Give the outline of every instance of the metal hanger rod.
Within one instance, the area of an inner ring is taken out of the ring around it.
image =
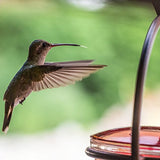
[[[140,59],[138,71],[137,78],[135,94],[134,105],[133,115],[132,128],[132,160],[140,160],[139,149],[139,143],[140,125],[141,109],[142,104],[143,92],[144,84],[149,60],[153,44],[159,28],[160,26],[160,15],[153,20],[153,21],[148,31],[143,47],[141,55],[141,59]]]

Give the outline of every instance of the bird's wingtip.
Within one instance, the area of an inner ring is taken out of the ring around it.
[[[95,65],[96,66],[100,68],[103,68],[109,66],[107,65]],[[93,65],[93,66],[94,66],[94,65]]]

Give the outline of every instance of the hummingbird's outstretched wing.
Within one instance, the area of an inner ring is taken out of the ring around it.
[[[90,74],[95,72],[100,69],[104,67],[106,65],[91,65],[89,64],[93,61],[91,60],[87,61],[79,61],[65,62],[51,63],[47,63],[43,65],[36,66],[29,68],[30,77],[32,81],[32,87],[33,91],[37,91],[48,88],[56,88],[61,86],[65,86],[70,84],[74,84],[75,82],[80,80],[85,77],[89,76]]]

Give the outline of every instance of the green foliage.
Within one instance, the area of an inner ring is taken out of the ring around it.
[[[75,47],[58,47],[50,51],[47,57],[47,61],[63,61],[72,60],[95,59],[97,64],[108,64],[108,67],[92,75],[88,78],[71,86],[33,93],[27,99],[22,106],[19,105],[15,108],[10,128],[14,132],[36,132],[46,129],[50,129],[54,127],[65,120],[75,120],[80,122],[87,126],[89,124],[101,116],[108,107],[116,103],[122,103],[132,98],[134,90],[136,75],[140,54],[145,35],[151,21],[155,15],[151,12],[149,8],[143,8],[129,5],[123,6],[108,6],[100,11],[94,12],[90,12],[79,10],[67,5],[60,5],[57,3],[37,3],[17,3],[11,7],[10,4],[2,5],[0,11],[0,61],[1,75],[0,79],[1,85],[0,95],[1,99],[0,103],[1,107],[0,118],[1,126],[4,110],[3,95],[7,86],[14,75],[26,59],[28,52],[28,47],[33,40],[38,39],[43,39],[50,42],[61,43],[76,43],[84,45],[88,47],[87,49]],[[154,72],[153,79],[151,76],[147,82],[147,88],[153,88],[157,86],[160,79],[158,67],[160,56],[155,54],[151,60],[151,66],[149,70],[149,75]],[[158,53],[158,43],[153,51]]]

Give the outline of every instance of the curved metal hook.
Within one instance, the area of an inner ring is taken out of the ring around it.
[[[140,123],[141,111],[142,105],[143,91],[146,74],[148,66],[148,64],[152,48],[155,38],[160,27],[160,15],[153,20],[153,21],[148,31],[143,47],[140,60],[139,65],[137,76],[136,89],[135,93],[134,106],[133,114],[132,129],[132,160],[138,160],[140,159],[139,152],[139,141]]]

